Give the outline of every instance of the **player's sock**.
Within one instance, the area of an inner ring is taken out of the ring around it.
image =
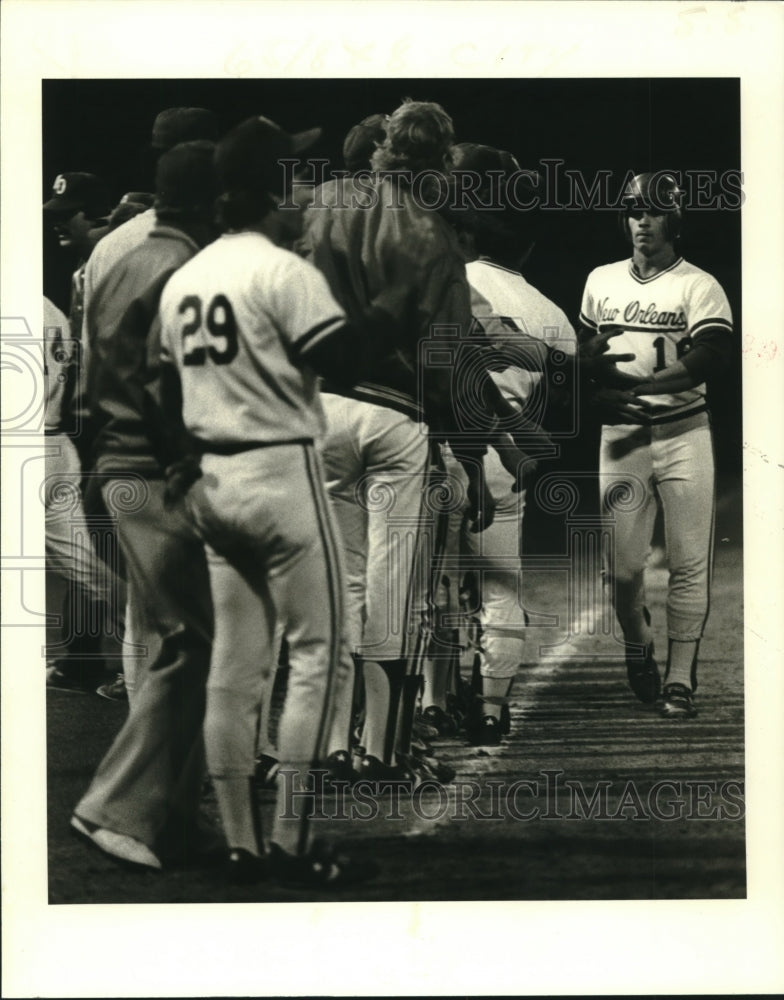
[[[626,642],[647,646],[652,640],[650,613],[645,605],[642,572],[631,581],[614,581],[614,597],[616,613]]]
[[[364,659],[363,666],[366,695],[366,712],[363,739],[366,753],[377,758],[387,764],[394,763],[393,752],[400,697],[407,663],[403,660],[377,662]]]
[[[449,660],[442,655],[435,658],[426,658],[423,665],[423,673],[424,685],[422,691],[422,707],[426,708],[434,705],[444,710],[446,709],[446,700],[450,666]]]
[[[696,659],[699,641],[680,641],[670,639],[668,665],[665,680],[665,684],[678,683],[693,691],[696,686]]]
[[[252,778],[244,777],[220,777],[212,776],[212,781],[215,792],[225,836],[229,848],[240,848],[258,856],[262,849],[258,816]]]
[[[482,676],[482,698],[493,700],[482,700],[481,711],[483,716],[489,715],[497,719],[501,718],[503,699],[507,698],[512,686],[513,679],[507,678],[499,678]]]
[[[355,669],[352,661],[341,687],[336,696],[336,701],[332,725],[328,739],[327,750],[327,755],[340,751],[348,751],[350,744],[351,723],[353,714],[354,682]]]
[[[404,677],[395,749],[397,754],[410,754],[412,740],[414,719],[418,697],[421,689],[422,675],[414,674]]]

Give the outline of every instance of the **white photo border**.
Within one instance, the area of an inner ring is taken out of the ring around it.
[[[143,906],[47,906],[46,882],[45,704],[35,665],[40,644],[23,629],[3,631],[2,763],[4,996],[114,996],[514,994],[776,992],[784,987],[782,763],[784,759],[782,643],[782,513],[784,343],[783,236],[784,7],[771,3],[418,2],[322,3],[193,0],[5,0],[2,13],[2,317],[25,316],[32,330],[41,329],[40,168],[41,80],[49,78],[428,77],[732,76],[741,79],[743,207],[743,325],[778,344],[774,358],[744,355],[745,652],[748,900],[721,901],[562,903],[550,902]],[[12,525],[4,515],[4,552]]]

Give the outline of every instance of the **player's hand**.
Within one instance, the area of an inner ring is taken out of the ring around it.
[[[581,342],[578,348],[578,357],[581,369],[585,375],[598,381],[603,385],[620,389],[627,388],[631,389],[640,383],[642,379],[617,370],[617,363],[632,361],[637,357],[632,353],[610,353],[610,339],[624,332],[624,328],[620,326],[605,327],[603,332]]]
[[[467,490],[468,506],[468,517],[471,524],[470,533],[479,533],[487,529],[494,521],[496,505],[495,500],[486,483],[483,462],[466,469],[469,481]]]
[[[512,492],[520,492],[527,488],[530,482],[534,477],[538,468],[538,461],[519,448],[509,433],[501,432],[493,439],[492,444],[504,468],[515,480],[512,486]]]
[[[165,473],[166,484],[164,492],[164,507],[169,508],[174,507],[186,494],[190,488],[202,475],[199,459],[195,456],[185,456],[166,468]]]
[[[604,388],[598,390],[592,397],[591,402],[598,411],[603,424],[649,424],[651,420],[652,405],[646,400],[635,395],[633,391],[628,391],[612,388]]]

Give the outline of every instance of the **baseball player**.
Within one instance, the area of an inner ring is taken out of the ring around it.
[[[53,226],[61,248],[68,250],[77,256],[79,263],[72,277],[72,290],[69,317],[72,338],[80,340],[82,328],[86,263],[100,239],[107,234],[110,205],[105,184],[100,178],[93,174],[81,172],[60,173],[53,183],[51,198],[43,206],[44,213]]]
[[[377,113],[368,116],[350,129],[345,138],[342,151],[345,168],[354,175],[362,171],[368,171],[373,154],[383,143],[386,133],[387,115]]]
[[[86,262],[106,230],[105,222],[109,207],[108,194],[104,182],[94,174],[82,172],[61,173],[55,178],[50,199],[43,205],[44,217],[56,232],[60,247],[79,261],[72,275],[67,331],[58,323],[51,328],[60,327],[60,346],[51,343],[51,351],[47,350],[47,365],[64,379],[63,383],[47,383],[54,395],[47,405],[47,433],[57,430],[60,456],[48,456],[47,471],[58,477],[63,476],[78,490],[81,473],[80,438],[74,431],[71,408],[81,356],[75,344],[80,341],[83,311],[83,287]],[[107,650],[100,636],[91,634],[77,623],[107,618],[96,614],[109,595],[101,583],[103,598],[91,610],[77,611],[77,604],[94,600],[98,578],[85,589],[86,577],[82,573],[82,580],[67,594],[63,618],[78,630],[69,646],[68,656],[58,661],[47,673],[47,687],[84,690],[95,689],[104,672],[103,655]],[[58,515],[56,524],[53,518],[57,509],[51,494],[48,498],[49,532],[60,536],[58,549],[72,567],[74,555],[63,536],[68,521]],[[54,357],[64,351],[70,356],[69,365],[58,364]],[[118,592],[112,591],[113,602],[124,598],[124,589],[121,584]],[[79,511],[85,515],[80,491]],[[76,455],[70,454],[76,445]],[[106,690],[102,684],[97,691]]]
[[[343,146],[344,167],[353,174],[362,171],[368,171],[372,154],[381,143],[385,135],[386,115],[375,114],[365,118],[347,133]],[[270,674],[262,698],[256,766],[256,781],[263,787],[274,787],[279,769],[278,753],[270,735],[269,717],[275,674],[274,669]],[[328,758],[326,762],[330,777],[339,780],[353,780],[349,749],[338,748]],[[306,207],[313,193],[304,185],[298,191],[296,183],[292,195],[295,201]],[[339,705],[335,713],[339,724],[341,715],[348,731],[348,703],[346,697]],[[361,674],[354,671],[353,707],[360,701],[361,687]],[[277,622],[273,643],[273,649],[281,649],[284,633],[282,624]],[[300,252],[299,242],[296,238],[294,250]],[[346,748],[351,740],[347,737]]]
[[[95,247],[86,264],[83,275],[83,334],[80,339],[81,365],[72,403],[73,413],[81,431],[75,442],[79,451],[84,471],[92,473],[95,459],[93,448],[96,429],[90,405],[91,389],[89,382],[92,367],[91,354],[97,331],[97,324],[93,317],[92,302],[110,271],[126,254],[145,241],[156,224],[155,208],[149,205],[146,209],[108,232]],[[163,110],[156,117],[152,127],[149,150],[150,158],[154,162],[169,149],[181,142],[217,139],[217,121],[213,112],[202,108],[175,107]],[[128,585],[125,618],[126,630],[123,663],[124,684],[129,698],[133,698],[136,670],[153,661],[158,651],[155,645],[148,648],[145,655],[141,656],[136,632],[143,629],[143,602],[130,581]],[[85,508],[88,517],[106,517],[101,491],[101,477],[90,476],[85,487]],[[148,199],[144,192],[130,192],[141,196],[142,203]]]
[[[621,226],[632,247],[632,258],[597,268],[587,278],[580,314],[585,342],[581,349],[587,371],[595,377],[596,401],[603,413],[600,461],[603,506],[614,532],[605,572],[626,644],[626,661],[629,683],[640,702],[658,705],[662,717],[691,717],[696,714],[697,656],[708,612],[714,517],[714,463],[711,428],[704,382],[728,363],[732,349],[732,316],[725,293],[713,276],[684,260],[679,251],[682,194],[674,177],[661,172],[636,175],[625,190]],[[669,567],[667,602],[668,657],[663,686],[654,654],[653,634],[645,597],[644,572],[659,499],[663,511],[666,555]],[[615,505],[619,490],[632,501]]]
[[[82,501],[80,485],[81,467],[68,424],[68,397],[73,388],[76,361],[67,317],[48,299],[44,297],[44,340],[46,388],[45,410],[46,462],[45,507],[45,534],[47,567],[76,589],[75,601],[70,594],[64,605],[63,618],[73,628],[83,616],[71,614],[75,605],[84,606],[84,594],[102,611],[100,621],[109,622],[111,631],[117,634],[120,623],[111,624],[110,616],[117,607],[121,584],[110,567],[99,558],[90,541]],[[83,660],[85,640],[75,634],[69,644],[66,656],[56,660],[47,668],[47,687],[73,690],[93,689],[103,669],[103,661]]]
[[[138,192],[134,191],[125,193],[110,214],[108,221],[108,232],[112,232],[124,223],[154,207],[154,194],[147,192]]]
[[[351,317],[386,294],[397,295],[396,311],[406,335],[373,378],[342,390],[327,382],[323,398],[327,421],[324,455],[329,493],[341,530],[348,570],[348,627],[352,650],[362,670],[365,693],[365,714],[358,776],[369,781],[414,779],[407,756],[416,697],[420,683],[418,650],[422,638],[417,614],[416,557],[419,546],[426,544],[424,494],[429,464],[428,425],[440,430],[443,409],[451,403],[451,371],[434,372],[420,400],[419,343],[430,338],[432,326],[442,323],[467,330],[470,325],[470,300],[464,267],[453,231],[439,215],[422,207],[399,172],[427,170],[432,177],[446,172],[453,135],[452,120],[437,103],[407,101],[387,119],[385,139],[372,156],[372,168],[380,173],[360,184],[349,177],[321,187],[319,199],[307,213],[301,251],[323,271],[336,298]],[[393,270],[403,264],[411,275],[409,291],[395,285]]]
[[[169,502],[166,472],[176,465],[184,446],[161,413],[158,306],[162,289],[172,274],[215,235],[213,221],[215,192],[212,143],[199,141],[179,144],[159,158],[156,182],[156,225],[146,240],[119,260],[106,275],[91,304],[94,340],[91,408],[97,419],[96,468],[102,478],[105,506],[116,515],[118,536],[134,594],[138,596],[137,639],[155,654],[144,661],[126,722],[99,766],[91,784],[72,815],[72,828],[106,853],[143,867],[158,868],[197,848],[199,833],[198,811],[204,772],[202,725],[212,637],[212,609],[207,567],[202,544],[182,503]]]
[[[508,724],[508,712],[504,712],[516,673],[524,658],[525,613],[520,603],[521,545],[525,490],[516,490],[515,474],[506,468],[495,448],[489,450],[485,460],[487,481],[496,503],[493,523],[481,534],[466,531],[464,508],[456,510],[450,518],[448,552],[451,556],[449,571],[441,574],[438,603],[452,614],[458,612],[461,583],[456,556],[461,552],[471,558],[471,574],[478,590],[477,618],[480,630],[477,703],[467,722],[468,736],[477,745],[496,745]],[[531,336],[569,357],[576,354],[576,335],[564,312],[525,280],[520,272],[534,245],[537,219],[535,211],[517,212],[507,201],[492,208],[470,210],[458,222],[475,317],[487,328],[494,317],[503,317],[507,340],[525,350]],[[518,197],[526,180],[529,195],[536,196],[535,180],[524,175],[512,153],[464,142],[453,149],[455,177],[465,171],[481,178],[477,204],[489,206],[491,178],[517,176]],[[509,404],[541,421],[549,391],[541,371],[513,365],[491,375]],[[426,661],[423,717],[443,731],[447,704],[443,660]],[[461,468],[445,445],[445,460],[449,474],[460,480]]]
[[[277,210],[286,197],[279,160],[305,150],[318,138],[319,129],[291,136],[267,119],[255,116],[235,128],[220,142],[216,153],[224,234],[171,278],[161,302],[164,355],[179,379],[184,424],[201,451],[201,474],[185,497],[206,546],[215,612],[215,638],[208,685],[205,731],[207,759],[229,848],[229,878],[253,882],[268,873],[285,882],[330,886],[371,874],[351,860],[312,844],[307,805],[311,769],[335,748],[346,749],[348,720],[334,720],[336,695],[349,684],[351,661],[343,628],[342,542],[333,523],[315,442],[323,431],[316,372],[340,384],[353,382],[362,371],[363,356],[379,342],[382,351],[389,342],[385,327],[397,334],[387,315],[362,316],[364,337],[350,326],[320,273],[300,257],[276,245],[276,238],[290,235],[292,223]],[[288,690],[279,727],[280,776],[277,809],[266,860],[252,782],[260,702],[265,676],[276,659],[271,644],[275,620],[282,622],[288,645]]]

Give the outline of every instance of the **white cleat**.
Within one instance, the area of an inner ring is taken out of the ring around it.
[[[101,851],[113,858],[135,866],[158,870],[162,869],[161,862],[148,846],[133,837],[115,832],[88,822],[74,814],[71,818],[71,827],[80,835],[88,840]]]

